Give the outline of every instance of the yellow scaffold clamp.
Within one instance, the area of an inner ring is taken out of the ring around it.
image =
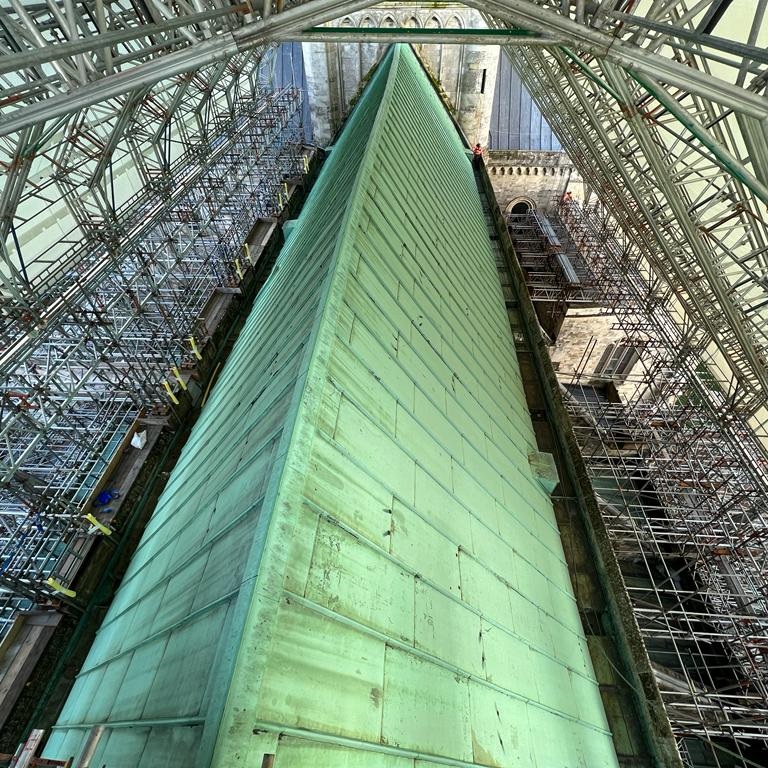
[[[304,168],[304,174],[308,173],[309,169],[309,161],[306,155],[302,155],[303,164]]]
[[[186,391],[187,390],[187,386],[181,375],[181,374],[177,366],[173,366],[172,373],[182,389]]]
[[[178,405],[179,401],[173,392],[170,385],[168,381],[164,379],[163,382],[163,386],[172,402],[176,405]]]
[[[246,242],[243,246],[243,250],[246,258],[248,259],[249,263],[253,264],[253,262],[251,258],[250,248],[248,243]]]
[[[282,193],[278,192],[277,196],[278,200],[278,210],[282,211],[282,210],[284,206]]]
[[[235,258],[235,263],[236,271],[240,281],[244,280],[243,279],[243,274],[239,258]]]
[[[76,591],[69,589],[65,587],[58,581],[52,577],[48,577],[45,583],[52,588],[54,592],[59,593],[67,597],[74,598],[76,595]]]
[[[201,360],[202,356],[199,351],[194,337],[190,335],[189,341],[192,351],[197,360]]]
[[[88,534],[99,532],[106,536],[112,536],[113,531],[110,527],[100,521],[91,513],[88,513],[82,516],[86,521],[90,523],[90,527],[88,530]]]

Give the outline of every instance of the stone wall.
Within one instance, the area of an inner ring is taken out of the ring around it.
[[[415,49],[431,76],[438,82],[453,113],[469,141],[485,143],[489,131],[499,56],[499,47],[484,45],[416,45]],[[386,49],[386,45],[375,43],[303,43],[303,49],[315,139],[318,145],[327,145],[340,126],[360,88],[360,84]],[[446,3],[437,8],[432,3],[405,9],[385,4],[344,16],[332,25],[350,28],[384,27],[464,29],[483,25],[478,12],[456,3]]]
[[[623,401],[627,401],[635,389],[637,376],[642,369],[638,362],[625,376],[609,377],[597,376],[594,372],[607,348],[611,344],[628,344],[626,333],[618,327],[614,315],[595,315],[599,310],[595,308],[570,308],[562,325],[555,344],[550,349],[550,356],[560,381],[564,384],[570,383],[578,370],[583,374],[578,381],[585,384],[594,381],[612,380]]]
[[[577,199],[584,199],[584,185],[581,177],[566,154],[562,152],[528,151],[512,150],[495,150],[487,153],[486,164],[500,207],[507,213],[515,203],[524,200],[534,208],[546,210],[568,190]]]

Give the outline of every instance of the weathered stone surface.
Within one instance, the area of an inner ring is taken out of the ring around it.
[[[486,144],[489,131],[499,57],[499,47],[482,45],[447,45],[416,45],[415,50],[433,79],[437,82],[457,121],[470,142]],[[384,53],[386,46],[378,43],[303,43],[303,48],[315,142],[322,146],[329,143],[344,119],[374,65]],[[482,25],[479,12],[457,3],[441,3],[439,7],[401,8],[372,8],[342,17],[335,25],[346,27],[394,27],[462,29]]]
[[[566,154],[562,152],[554,152],[511,150],[494,150],[487,154],[486,164],[500,208],[508,213],[517,202],[524,201],[534,208],[547,209],[568,190],[577,199],[583,199],[584,193],[583,181]]]

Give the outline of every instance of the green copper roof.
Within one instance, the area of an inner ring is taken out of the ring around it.
[[[363,94],[312,194],[183,453],[63,712],[47,754],[77,755],[94,725],[106,725],[90,764],[96,766],[246,766],[283,768],[323,766],[414,768],[434,765],[617,766],[549,499],[533,476],[527,456],[536,446],[485,221],[466,150],[410,48],[392,48]]]

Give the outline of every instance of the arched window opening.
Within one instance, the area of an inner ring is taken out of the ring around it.
[[[533,199],[527,196],[521,196],[512,199],[505,207],[505,216],[518,215],[524,215],[529,213],[537,207]]]

